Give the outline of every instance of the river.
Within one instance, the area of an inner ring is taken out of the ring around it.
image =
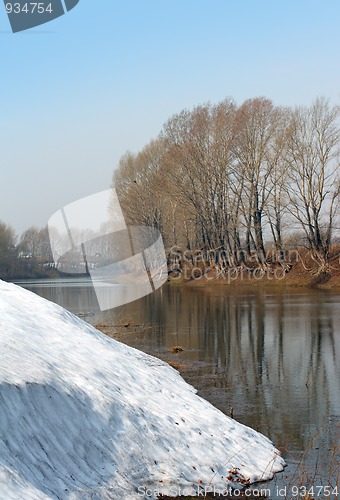
[[[283,453],[289,467],[278,477],[278,486],[299,487],[315,485],[334,487],[339,480],[340,404],[340,293],[325,290],[289,289],[270,287],[232,287],[220,286],[198,287],[164,286],[154,294],[113,310],[100,312],[90,280],[55,280],[28,281],[19,283],[40,295],[62,305],[91,323],[142,325],[146,327],[126,335],[126,343],[159,356],[178,367],[186,380],[199,389],[199,393],[228,415],[232,409],[234,418],[268,436]],[[169,352],[173,346],[180,346],[183,350],[176,353]],[[313,493],[316,498],[323,498],[320,494]]]

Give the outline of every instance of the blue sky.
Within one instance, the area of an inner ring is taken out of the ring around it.
[[[264,96],[270,98],[278,105],[309,105],[316,96],[324,95],[334,103],[340,103],[340,1],[288,0],[284,1],[268,0],[81,0],[75,8],[57,20],[25,32],[12,34],[5,10],[0,3],[0,155],[1,160],[0,203],[0,220],[12,225],[18,233],[32,225],[44,226],[52,214],[64,205],[110,186],[113,170],[126,150],[137,151],[159,133],[163,124],[172,114],[208,101],[217,102],[231,95],[239,104],[249,97]]]

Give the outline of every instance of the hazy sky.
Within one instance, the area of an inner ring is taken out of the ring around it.
[[[79,4],[67,14],[54,21],[29,31],[12,34],[4,7],[0,2],[0,163],[0,220],[12,225],[18,233],[32,225],[44,226],[52,214],[64,205],[110,186],[114,169],[126,150],[137,151],[158,134],[163,124],[172,114],[208,101],[215,103],[231,95],[239,104],[249,97],[264,96],[270,98],[278,105],[310,104],[316,96],[323,95],[340,104],[340,0],[119,0],[80,0]]]

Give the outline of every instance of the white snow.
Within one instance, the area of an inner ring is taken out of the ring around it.
[[[206,488],[222,491],[231,486],[240,487],[239,483],[227,479],[231,469],[239,467],[238,476],[254,481],[270,479],[275,472],[282,470],[284,463],[278,452],[266,437],[226,416],[194,393],[195,389],[187,384],[176,371],[163,362],[109,338],[64,309],[17,286],[0,281],[0,499],[7,499],[123,499],[156,498],[157,494],[193,494]]]

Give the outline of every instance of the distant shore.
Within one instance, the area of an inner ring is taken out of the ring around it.
[[[268,260],[265,265],[259,265],[256,261],[248,262],[241,266],[221,269],[216,266],[211,267],[204,265],[202,261],[191,262],[185,261],[178,265],[168,264],[169,274],[168,283],[172,286],[238,286],[258,286],[303,287],[319,289],[340,289],[340,247],[336,246],[333,250],[324,264],[317,263],[306,249],[290,251],[288,259],[282,262]],[[90,274],[65,274],[54,268],[47,269],[33,265],[31,269],[12,273],[0,273],[0,278],[6,281],[72,278],[89,278]]]

